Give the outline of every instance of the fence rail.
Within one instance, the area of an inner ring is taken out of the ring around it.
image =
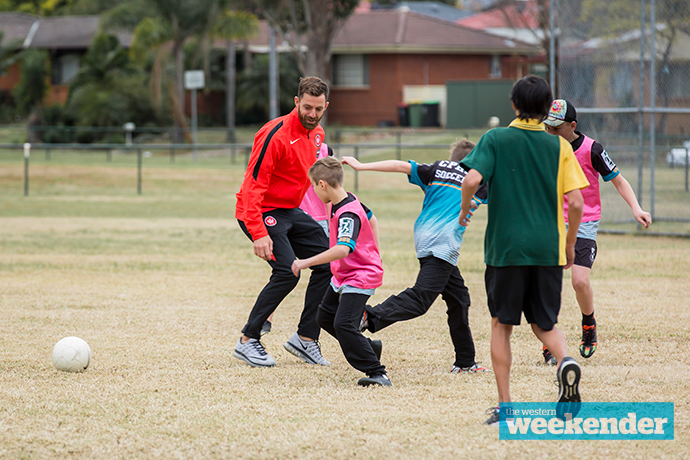
[[[105,162],[113,162],[113,152],[136,154],[137,194],[143,194],[143,180],[142,171],[145,166],[145,160],[150,152],[167,152],[170,157],[170,164],[175,163],[176,153],[183,152],[188,159],[194,152],[191,144],[62,144],[40,143],[31,145],[30,153],[25,152],[24,165],[24,195],[29,196],[30,158],[38,152],[44,152],[46,161],[51,161],[51,151],[63,152],[67,151],[100,152],[105,153]],[[445,143],[386,143],[364,142],[362,143],[329,143],[339,157],[350,155],[360,159],[375,155],[378,157],[402,159],[404,150],[414,150],[416,155],[421,151],[437,150],[448,151],[449,145]],[[690,149],[678,149],[676,151],[684,150],[684,154],[668,164],[668,171],[674,171],[674,183],[683,189],[682,197],[677,190],[667,200],[673,203],[673,212],[664,212],[653,216],[655,222],[690,222]],[[636,224],[624,204],[616,194],[614,186],[602,187],[602,200],[604,204],[600,232],[605,233],[633,233],[641,231],[639,226],[634,227],[628,224]],[[197,151],[217,150],[220,157],[227,157],[229,164],[237,164],[246,167],[249,161],[252,144],[246,143],[229,144],[225,143],[196,144]],[[629,173],[638,164],[639,146],[609,143],[607,149],[617,152],[618,166]],[[690,237],[690,228],[673,231],[647,231],[643,233],[649,235]],[[12,143],[0,144],[0,151],[24,151],[24,144]],[[360,191],[359,173],[354,171],[353,190]],[[663,163],[663,155],[658,155],[656,162]],[[624,229],[619,228],[623,224],[627,224]],[[634,177],[633,173],[626,177]]]

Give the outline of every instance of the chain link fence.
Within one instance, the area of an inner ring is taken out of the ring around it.
[[[652,213],[654,221],[652,232],[690,236],[690,195],[688,178],[690,139],[690,2],[675,0],[632,0],[625,2],[584,1],[557,1],[556,27],[558,39],[556,97],[570,100],[578,110],[578,130],[599,141],[631,185],[644,209]],[[628,206],[611,183],[601,186],[602,200],[602,231],[635,231],[636,223]]]

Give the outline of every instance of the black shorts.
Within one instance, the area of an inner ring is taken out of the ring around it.
[[[485,283],[489,309],[492,317],[496,317],[501,324],[519,325],[523,313],[528,323],[537,324],[541,329],[551,330],[557,322],[558,314],[560,310],[563,270],[561,266],[518,266],[496,267],[487,265],[485,276]]]
[[[595,240],[583,238],[577,238],[575,249],[575,254],[574,265],[582,266],[591,269],[595,260],[597,253],[597,245]]]

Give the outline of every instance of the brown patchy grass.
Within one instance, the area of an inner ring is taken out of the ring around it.
[[[0,347],[0,458],[340,458],[492,458],[684,458],[690,448],[690,370],[689,347],[690,241],[679,239],[602,235],[593,277],[600,333],[600,349],[583,366],[582,394],[586,401],[671,401],[675,403],[675,442],[618,441],[498,441],[498,430],[483,427],[484,410],[496,403],[494,375],[450,375],[453,354],[441,300],[423,317],[393,326],[375,335],[384,342],[383,359],[395,386],[389,389],[356,387],[360,374],[347,364],[335,340],[323,333],[321,348],[333,366],[316,368],[302,363],[281,347],[297,326],[306,279],[276,311],[273,331],[262,340],[279,365],[271,369],[252,369],[230,356],[255,297],[268,278],[268,266],[252,255],[251,246],[234,222],[232,198],[242,171],[160,170],[149,172],[165,179],[143,198],[120,192],[79,193],[99,187],[80,182],[79,187],[46,189],[13,208],[12,202],[24,199],[4,193],[0,202],[14,217],[0,217],[0,298],[3,308]],[[411,229],[423,196],[400,175],[360,174],[360,198],[377,213],[381,228],[385,278],[372,301],[378,302],[412,284],[417,272]],[[552,401],[556,396],[554,370],[541,365],[540,347],[526,325],[514,329],[512,391],[516,401]],[[483,285],[482,238],[485,212],[480,210],[461,250],[460,266],[472,294],[471,322],[479,361],[489,366],[489,317]],[[49,356],[53,344],[68,334],[85,338],[93,350],[92,367],[84,374],[65,374],[54,369]],[[579,341],[579,312],[567,277],[560,320],[573,354]],[[98,211],[93,204],[122,210],[114,217]],[[189,202],[196,203],[197,213],[188,216]],[[51,203],[46,210],[35,203]]]

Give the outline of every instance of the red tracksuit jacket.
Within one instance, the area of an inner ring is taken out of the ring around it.
[[[317,159],[319,150],[324,137],[324,130],[320,125],[310,131],[306,130],[299,119],[297,107],[288,114],[270,121],[259,130],[255,136],[251,154],[242,185],[236,196],[237,200],[235,217],[244,223],[254,240],[268,235],[263,219],[262,212],[278,208],[298,208],[310,184],[307,171]]]

